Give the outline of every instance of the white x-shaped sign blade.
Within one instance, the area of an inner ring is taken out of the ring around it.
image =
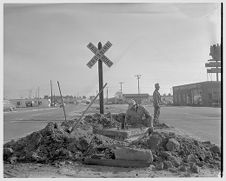
[[[114,63],[110,61],[104,54],[112,45],[109,41],[100,49],[102,50],[98,50],[98,48],[94,45],[91,43],[90,43],[86,46],[95,54],[93,58],[87,63],[87,65],[90,69],[99,59],[102,61],[109,67],[111,67],[113,64]]]

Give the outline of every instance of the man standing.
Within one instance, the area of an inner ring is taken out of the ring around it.
[[[126,125],[130,125],[132,127],[141,127],[145,126],[150,128],[148,130],[149,134],[153,132],[153,126],[152,117],[149,113],[143,106],[139,105],[132,99],[128,101],[129,107],[128,105],[128,109],[126,113],[125,119],[123,124]]]
[[[160,107],[161,97],[159,92],[158,92],[160,88],[159,83],[156,83],[155,86],[155,91],[153,93],[153,98],[154,114],[154,126],[159,124]]]

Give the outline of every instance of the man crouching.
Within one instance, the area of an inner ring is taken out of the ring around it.
[[[146,126],[144,127],[149,127],[148,132],[150,135],[153,131],[153,126],[152,117],[149,113],[143,106],[139,105],[132,99],[128,101],[128,109],[126,113],[125,119],[123,125],[123,127],[127,127],[129,124],[129,126],[134,128],[135,127],[141,127]]]

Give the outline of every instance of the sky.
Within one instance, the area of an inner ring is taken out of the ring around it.
[[[108,96],[112,98],[120,88],[120,82],[123,82],[123,93],[138,93],[138,82],[135,75],[140,74],[140,93],[152,94],[154,90],[154,84],[158,82],[160,86],[160,93],[172,93],[173,86],[210,80],[216,80],[215,75],[207,75],[205,65],[211,57],[209,55],[210,45],[220,43],[220,4],[212,3],[114,3],[89,3],[81,4],[77,3],[39,4],[14,4],[4,4],[3,25],[4,36],[3,52],[4,98],[23,98],[36,95],[39,87],[39,96],[50,95],[50,80],[52,80],[54,94],[59,95],[56,81],[60,82],[61,90],[63,95],[83,96],[92,96],[96,94],[98,89],[98,62],[90,69],[86,65],[94,55],[87,47],[90,42],[97,46],[98,42],[105,44],[108,40],[113,44],[105,54],[113,63],[112,67],[108,67],[103,62],[103,76],[104,82],[108,83]],[[106,89],[104,94],[106,98]]]

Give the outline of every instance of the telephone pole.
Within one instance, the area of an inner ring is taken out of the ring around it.
[[[120,86],[121,95],[123,91],[122,87],[123,89],[122,85],[125,83],[123,82],[119,82]]]
[[[140,94],[139,79],[141,78],[141,75],[135,75],[136,79],[137,77],[138,83],[138,94]]]
[[[107,100],[106,101],[108,105],[108,88],[110,87],[106,87],[107,89],[107,94],[106,92],[107,98]]]
[[[141,78],[141,74],[140,76],[139,74],[134,76],[137,78],[138,84],[138,95],[139,105],[141,103],[140,92],[139,79]]]
[[[51,92],[49,93],[51,93],[50,97],[51,95],[50,99],[51,101],[50,106],[51,108],[53,104],[51,103],[53,103],[52,96],[52,81],[50,79],[50,86]]]

